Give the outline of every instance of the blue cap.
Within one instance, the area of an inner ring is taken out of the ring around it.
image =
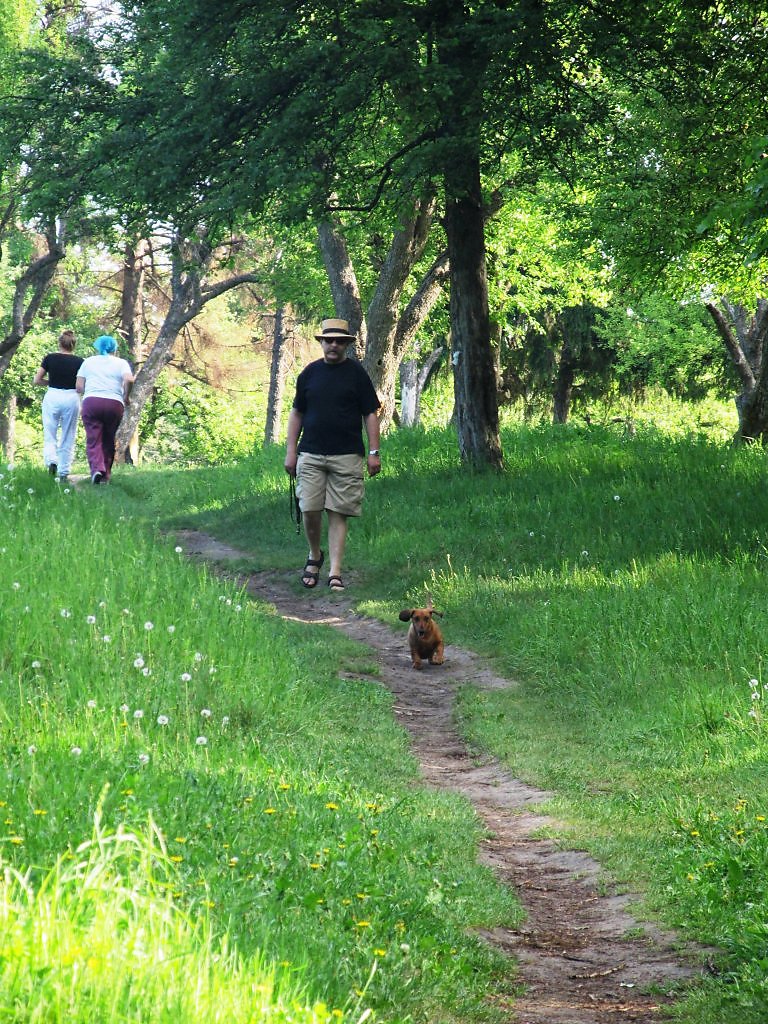
[[[114,337],[107,335],[101,335],[93,344],[93,348],[101,354],[109,354],[117,350],[117,343]]]

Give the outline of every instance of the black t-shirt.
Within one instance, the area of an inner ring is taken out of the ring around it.
[[[299,374],[293,406],[302,416],[302,430],[298,452],[324,455],[365,454],[362,438],[362,419],[377,410],[381,404],[369,376],[357,359],[347,358],[338,364],[328,364],[322,359],[311,363]]]
[[[79,368],[83,362],[83,358],[69,353],[56,352],[47,354],[43,359],[41,363],[42,368],[48,373],[48,387],[59,389],[74,390],[76,386],[76,379]]]

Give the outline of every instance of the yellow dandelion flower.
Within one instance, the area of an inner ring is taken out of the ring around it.
[[[335,1008],[331,1011],[331,1015],[334,1017],[339,1018],[339,1019],[343,1017],[343,1012],[341,1009]]]
[[[317,862],[313,862],[309,864],[310,868],[314,870],[318,870],[323,866],[319,863]]]
[[[766,816],[760,815],[756,815],[756,820],[761,822],[766,820]]]
[[[134,790],[130,788],[121,791],[121,795],[128,796],[132,795],[134,794]]]
[[[215,901],[208,899],[203,901],[203,905],[209,909],[215,907],[216,905]]]
[[[280,962],[280,966],[286,968],[292,966],[292,962],[288,960],[284,960]]]
[[[47,810],[43,809],[35,809],[33,813],[34,813],[35,816],[44,816],[48,814]]]
[[[379,834],[379,830],[377,829],[373,829],[370,833],[371,837],[377,837]]]
[[[739,829],[734,831],[734,835],[738,837],[744,835],[745,830],[741,829]]]
[[[174,841],[179,844],[184,844],[187,842],[187,838],[182,836],[179,836],[175,837]]]
[[[229,859],[228,864],[232,867],[236,866],[239,862],[239,858],[236,856],[234,856]]]
[[[374,955],[378,957],[385,957],[387,954],[387,950],[379,948],[375,948],[373,951]]]
[[[371,926],[371,922],[366,920],[361,920],[356,922],[356,927],[363,929]]]
[[[395,929],[399,932],[404,932],[406,927],[404,922],[401,920],[395,923]]]
[[[13,824],[13,819],[9,817],[4,820],[4,825],[9,826]]]
[[[693,837],[699,836],[699,834],[700,834],[698,830],[691,830],[690,835]]]
[[[174,863],[179,863],[183,861],[183,857],[180,855],[171,855],[170,860]]]
[[[248,796],[243,799],[244,804],[249,804],[253,802],[253,798],[252,796]]]
[[[355,894],[359,900],[365,900],[369,898],[367,894],[363,892],[359,892]]]
[[[266,814],[270,814],[271,815],[276,813],[276,809],[271,807],[269,807],[264,810],[265,815]]]
[[[694,881],[696,876],[692,873],[688,873],[686,877],[688,881]]]
[[[329,802],[325,804],[326,809],[333,810],[335,810],[334,811],[339,809],[339,805],[333,802]]]
[[[0,800],[0,807],[4,807],[7,806],[7,802],[3,800]]]
[[[352,900],[348,898],[344,898],[343,900],[342,898],[342,905],[347,906],[351,905],[352,901]]]
[[[291,785],[284,782],[282,782],[278,785],[278,789],[282,791],[286,791],[291,789]]]
[[[370,810],[375,811],[379,809],[379,806],[374,802],[367,802],[365,805],[366,809]]]

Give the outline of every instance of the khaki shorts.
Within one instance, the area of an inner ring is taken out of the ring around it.
[[[348,516],[360,516],[364,492],[364,458],[356,454],[324,456],[301,452],[298,457],[296,491],[302,512],[329,510]]]

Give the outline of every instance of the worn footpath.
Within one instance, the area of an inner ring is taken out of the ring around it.
[[[662,1019],[675,994],[701,972],[701,953],[681,952],[676,938],[631,916],[632,896],[611,891],[597,862],[582,852],[563,849],[557,842],[536,837],[553,821],[536,810],[550,795],[516,780],[494,760],[469,751],[456,730],[453,714],[454,694],[466,682],[481,687],[507,687],[515,683],[494,674],[475,655],[447,643],[445,665],[413,670],[402,625],[388,625],[356,615],[346,594],[332,594],[321,584],[316,590],[299,592],[284,574],[257,571],[244,579],[251,595],[272,604],[284,617],[307,623],[308,627],[336,628],[373,649],[378,661],[377,679],[394,694],[394,713],[407,731],[426,784],[464,794],[488,829],[479,855],[503,883],[514,888],[527,914],[522,926],[483,932],[484,938],[512,957],[525,994],[506,1007],[510,1020],[522,1024],[651,1024]],[[228,562],[245,560],[250,556],[199,532],[178,533],[187,554],[225,567]]]

